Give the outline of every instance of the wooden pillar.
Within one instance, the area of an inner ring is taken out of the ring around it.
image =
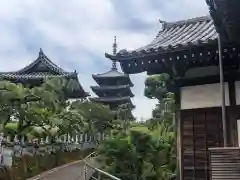
[[[181,141],[181,129],[180,108],[181,110],[180,105],[180,90],[181,89],[177,88],[175,94],[175,102],[176,108],[175,117],[175,135],[177,142],[176,140],[177,152],[177,179],[183,180],[182,179],[182,170],[183,172],[182,165],[182,151],[181,146],[182,148]]]

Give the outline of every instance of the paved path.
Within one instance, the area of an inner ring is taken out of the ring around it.
[[[72,163],[61,166],[46,172],[39,175],[35,177],[28,179],[29,180],[84,180],[83,175],[84,163],[81,159],[81,161],[77,161]]]

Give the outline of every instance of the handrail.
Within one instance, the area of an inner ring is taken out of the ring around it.
[[[94,167],[86,161],[88,160],[86,159],[89,159],[97,154],[95,153],[97,152],[94,152],[90,154],[85,158],[84,159],[84,163],[85,165],[84,170],[84,174],[85,180],[89,180],[87,178],[87,174],[86,170],[87,172],[87,168],[86,166],[90,167],[92,169],[98,173],[99,173],[98,176],[97,180],[100,180],[101,174],[107,176],[107,177],[112,179],[113,180],[121,180],[121,179],[114,176],[98,168]],[[96,179],[95,177],[94,179]]]

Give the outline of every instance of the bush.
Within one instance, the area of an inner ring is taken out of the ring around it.
[[[2,167],[0,167],[0,180],[26,180],[26,179],[37,175],[43,172],[68,163],[78,160],[82,159],[86,156],[92,152],[92,150],[84,150],[86,151],[79,150],[75,150],[77,151],[67,152],[58,152],[54,154],[47,154],[43,156],[24,156],[19,158],[15,157],[13,160],[13,164],[12,168]]]

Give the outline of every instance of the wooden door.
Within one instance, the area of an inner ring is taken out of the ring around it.
[[[184,110],[181,111],[181,118],[180,122],[181,126],[182,158],[182,170],[183,180],[209,180],[208,170],[209,172],[208,157],[208,148],[215,147],[221,147],[223,144],[221,120],[221,108],[208,108],[204,109]]]

